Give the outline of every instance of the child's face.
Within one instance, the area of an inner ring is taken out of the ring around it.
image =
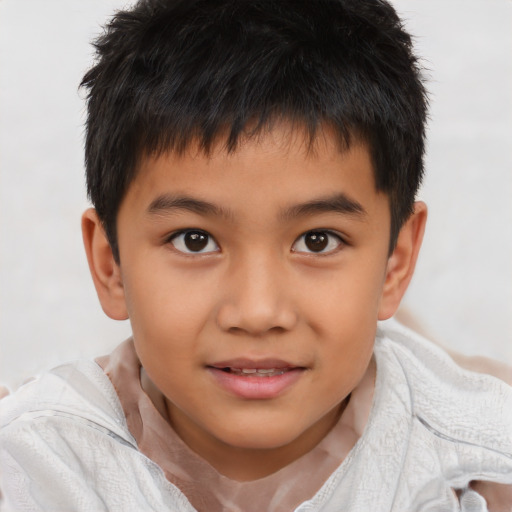
[[[314,152],[307,154],[301,134],[291,138],[284,129],[276,129],[269,135],[243,144],[233,155],[218,147],[209,158],[197,150],[181,157],[170,154],[144,161],[121,206],[118,217],[118,231],[124,299],[133,329],[136,350],[148,375],[167,398],[170,417],[176,430],[195,451],[205,454],[216,446],[258,449],[270,449],[288,445],[299,453],[310,433],[326,431],[336,413],[336,408],[359,382],[371,358],[377,319],[384,316],[385,288],[390,227],[390,216],[387,196],[376,191],[369,153],[362,144],[342,153],[328,135],[318,140]]]

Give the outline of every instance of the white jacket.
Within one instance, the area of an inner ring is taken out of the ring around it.
[[[512,484],[512,388],[495,378],[462,370],[440,349],[399,326],[379,330],[375,345],[377,372],[374,400],[367,425],[362,436],[344,461],[312,499],[300,505],[295,512],[414,512],[487,511],[485,501],[474,492],[467,491],[460,502],[453,489],[465,489],[471,480],[483,480]],[[13,395],[0,401],[0,488],[4,496],[5,512],[39,511],[52,512],[127,512],[156,511],[191,512],[195,510],[178,488],[168,481],[159,467],[140,452],[128,428],[119,400],[108,378],[97,364],[91,361],[80,361],[58,367],[24,386]]]

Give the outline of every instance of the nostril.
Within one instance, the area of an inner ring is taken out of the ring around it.
[[[286,332],[287,328],[286,330],[284,327],[279,326],[275,326],[268,331],[276,334],[280,334]]]
[[[243,329],[239,327],[230,327],[228,330],[229,333],[234,334],[246,334],[246,331]]]

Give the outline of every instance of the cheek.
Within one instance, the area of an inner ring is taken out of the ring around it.
[[[161,367],[168,371],[170,367],[182,367],[184,362],[192,360],[196,355],[201,332],[211,317],[215,300],[207,290],[216,289],[206,285],[201,281],[191,280],[178,272],[171,275],[155,268],[153,272],[144,271],[136,273],[131,272],[129,279],[125,280],[125,292],[126,302],[137,352],[148,372]]]
[[[310,319],[318,329],[328,329],[334,332],[341,330],[359,332],[368,327],[370,332],[375,325],[382,293],[385,270],[383,265],[373,267],[354,264],[345,264],[343,268],[333,273],[317,274],[312,277],[308,287],[304,287],[308,290],[303,296],[306,302],[304,310],[312,312]]]
[[[156,331],[161,328],[167,330],[167,334],[173,333],[179,336],[185,335],[188,330],[200,325],[208,315],[214,299],[212,295],[216,288],[211,283],[212,277],[205,273],[201,275],[195,274],[164,264],[156,262],[155,264],[133,265],[126,274],[130,277],[124,278],[126,303],[134,329]]]
[[[318,363],[330,377],[326,382],[335,386],[342,382],[347,393],[357,384],[365,370],[371,357],[375,337],[384,270],[381,267],[372,272],[362,272],[358,273],[356,269],[339,274],[336,279],[326,280],[322,286],[318,286],[309,294],[306,308],[310,311],[309,318],[310,324],[316,333],[322,356]],[[321,283],[317,278],[317,286]]]

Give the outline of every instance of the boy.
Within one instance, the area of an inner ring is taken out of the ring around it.
[[[509,508],[512,479],[511,390],[498,380],[462,371],[444,354],[407,331],[377,329],[377,321],[392,317],[412,276],[426,220],[426,207],[413,201],[421,180],[426,98],[411,44],[391,6],[379,1],[152,1],[118,14],[97,43],[99,60],[82,82],[89,91],[86,151],[88,190],[95,208],[84,213],[82,225],[88,261],[101,304],[108,317],[131,320],[134,336],[109,356],[59,367],[2,402],[2,476],[6,505],[15,510],[488,510]]]

